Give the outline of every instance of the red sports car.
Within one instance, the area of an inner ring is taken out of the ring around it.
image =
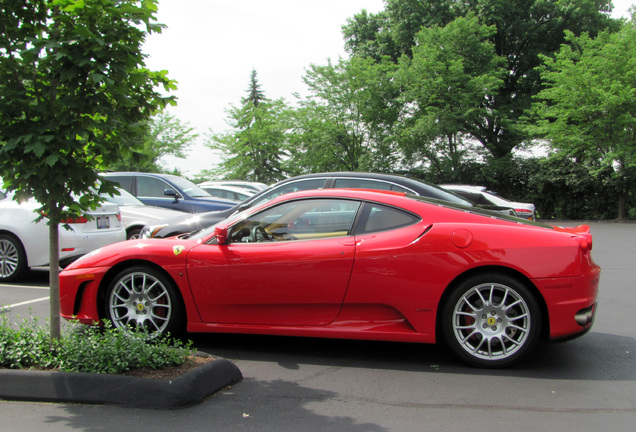
[[[202,332],[246,333],[433,343],[443,339],[465,362],[484,367],[503,367],[515,363],[531,350],[542,336],[552,340],[574,337],[589,331],[594,317],[600,269],[591,259],[592,239],[588,227],[562,228],[532,223],[394,192],[331,189],[294,192],[233,216],[201,232],[173,238],[128,241],[107,246],[76,261],[60,274],[62,317],[90,324],[107,318],[118,328],[142,327],[157,333]]]

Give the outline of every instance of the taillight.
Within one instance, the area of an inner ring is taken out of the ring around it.
[[[121,214],[119,211],[116,216],[119,222],[121,222]]]
[[[66,224],[83,224],[88,222],[87,218],[82,216],[82,217],[69,218],[63,219],[59,223]]]
[[[71,218],[67,218],[60,220],[61,225],[62,224],[83,224],[88,222],[88,218],[82,216],[80,217]],[[47,214],[43,212],[41,212],[42,216],[48,218]]]
[[[592,250],[593,243],[591,234],[581,234],[578,238],[580,249],[584,252],[588,252]]]

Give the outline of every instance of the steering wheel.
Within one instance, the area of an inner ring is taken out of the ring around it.
[[[263,227],[259,225],[257,225],[252,228],[251,234],[251,238],[252,242],[258,242],[258,234],[260,233],[265,240],[270,240],[269,236]]]

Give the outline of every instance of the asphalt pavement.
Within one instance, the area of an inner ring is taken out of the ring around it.
[[[455,430],[488,431],[510,429],[517,431],[604,431],[633,430],[636,419],[636,329],[632,319],[636,305],[635,281],[636,223],[590,223],[594,238],[593,257],[602,267],[598,312],[592,332],[571,342],[540,345],[527,359],[514,368],[496,371],[475,369],[462,364],[441,347],[411,344],[241,335],[191,335],[197,349],[231,360],[242,372],[244,380],[193,407],[174,411],[120,408],[110,406],[0,401],[0,432],[43,431],[182,431],[394,431]],[[48,271],[33,270],[26,284],[0,286],[0,304],[11,305],[10,309],[0,313],[9,314],[12,319],[30,314],[48,317],[47,286]]]

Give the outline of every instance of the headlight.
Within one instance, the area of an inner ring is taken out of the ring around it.
[[[160,230],[169,225],[165,224],[161,224],[159,225],[153,225],[145,226],[140,233],[139,238],[144,239],[153,238]]]

